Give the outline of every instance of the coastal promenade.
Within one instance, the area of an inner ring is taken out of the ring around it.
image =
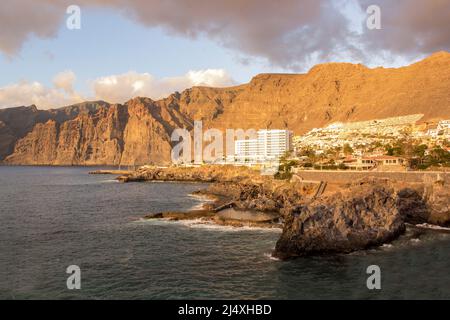
[[[443,180],[447,183],[450,183],[450,172],[429,171],[431,172],[422,171],[388,172],[368,171],[333,171],[313,170],[297,171],[295,175],[304,180],[321,181],[339,183],[348,183],[368,177],[383,178],[411,183],[430,182],[436,181],[437,179]]]

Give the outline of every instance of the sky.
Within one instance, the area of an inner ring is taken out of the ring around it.
[[[0,108],[34,104],[42,109],[59,107],[87,100],[104,100],[114,103],[122,103],[135,96],[145,96],[158,99],[196,85],[222,87],[245,83],[258,73],[277,72],[307,72],[314,64],[328,62],[343,62],[362,63],[370,66],[399,67],[419,60],[433,52],[450,49],[450,0],[264,0],[146,0],[58,0],[2,0],[0,4]],[[80,7],[80,29],[68,29],[66,20],[74,17],[65,11],[71,4]],[[374,14],[365,12],[371,4],[380,7],[380,29],[369,29],[365,22]]]

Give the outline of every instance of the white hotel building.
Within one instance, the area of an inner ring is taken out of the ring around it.
[[[257,133],[257,139],[235,140],[235,162],[242,163],[253,164],[275,162],[288,151],[292,151],[292,132],[288,130],[259,130]]]

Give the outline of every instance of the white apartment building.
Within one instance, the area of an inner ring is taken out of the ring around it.
[[[258,155],[266,161],[276,160],[287,152],[292,150],[292,132],[288,130],[260,130],[257,132],[258,148]]]
[[[235,143],[235,158],[237,162],[244,163],[251,163],[272,162],[276,161],[288,151],[292,151],[292,132],[288,130],[259,130],[257,133],[257,139],[237,140]]]
[[[440,121],[437,128],[438,132],[444,134],[442,135],[446,136],[450,135],[450,120],[443,120],[441,121]]]
[[[449,129],[450,129],[450,120],[441,120],[438,124],[438,129],[442,130]]]

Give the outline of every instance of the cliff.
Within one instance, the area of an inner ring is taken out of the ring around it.
[[[450,202],[448,185],[442,180],[431,183],[407,183],[384,179],[367,178],[344,186],[338,191],[305,203],[298,202],[296,206],[288,206],[283,210],[285,221],[282,234],[275,247],[274,256],[284,259],[302,256],[332,253],[346,253],[378,246],[392,241],[399,237],[405,230],[407,223],[416,226],[430,225],[450,227]]]
[[[10,164],[35,164],[82,165],[167,163],[170,159],[170,136],[174,128],[183,127],[191,129],[194,120],[203,120],[203,128],[243,128],[289,128],[297,134],[304,133],[315,127],[322,127],[337,121],[358,121],[420,113],[425,115],[422,121],[432,121],[450,117],[450,52],[440,52],[410,66],[394,69],[377,68],[371,69],[364,66],[345,63],[333,63],[317,65],[305,74],[262,74],[255,77],[248,84],[227,88],[194,87],[157,101],[146,98],[135,98],[123,104],[109,104],[105,102],[90,102],[53,110],[39,110],[34,106],[0,110],[0,160]]]
[[[113,165],[124,164],[129,165],[149,163],[169,163],[171,146],[170,135],[175,128],[182,127],[187,127],[191,125],[188,119],[175,109],[163,104],[157,104],[149,98],[136,98],[129,101],[124,105],[118,104],[113,105],[94,103],[96,107],[80,112],[61,121],[54,115],[58,113],[52,110],[46,121],[36,122],[33,128],[24,137],[17,139],[13,152],[3,161],[10,164],[55,165]],[[10,141],[16,137],[11,136]]]
[[[317,199],[307,204],[300,204],[292,208],[285,216],[285,222],[282,234],[276,245],[274,256],[283,259],[301,256],[332,253],[348,253],[354,251],[382,245],[395,239],[405,231],[404,217],[397,204],[398,200],[393,189],[388,188],[382,185],[361,183],[351,187],[345,192],[338,192],[330,196]]]

